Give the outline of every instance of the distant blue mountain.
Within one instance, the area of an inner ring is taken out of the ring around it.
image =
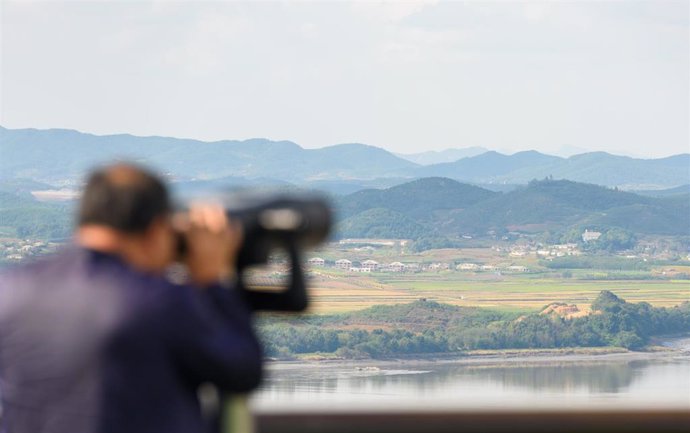
[[[0,171],[3,177],[21,177],[50,183],[72,181],[80,178],[84,172],[94,165],[115,159],[132,160],[152,166],[174,178],[207,180],[228,177],[260,178],[265,177],[292,182],[325,179],[364,179],[386,176],[390,171],[415,168],[416,164],[397,157],[383,149],[362,144],[343,144],[320,149],[304,149],[292,142],[261,139],[210,142],[162,137],[140,137],[128,135],[96,136],[75,131],[54,129],[50,130],[23,129],[15,130],[0,128]]]
[[[474,157],[466,158],[450,163],[438,164],[417,168],[412,171],[418,176],[443,176],[463,181],[475,183],[525,184],[531,180],[550,177],[609,186],[617,186],[626,188],[663,186],[673,187],[688,183],[690,179],[690,154],[682,154],[660,159],[645,160],[613,155],[603,152],[594,152],[563,158],[547,155],[534,151],[526,151],[507,156],[496,152],[488,152]]]
[[[485,147],[475,147],[447,149],[440,151],[428,151],[419,153],[405,154],[396,153],[396,155],[402,158],[416,163],[422,165],[427,165],[451,162],[464,158],[480,155],[488,151]]]
[[[228,140],[212,142],[164,137],[141,137],[123,134],[102,136],[61,129],[40,130],[34,129],[8,129],[0,127],[0,180],[19,178],[59,186],[78,183],[86,171],[94,165],[118,159],[132,160],[152,166],[176,181],[208,181],[216,179],[267,179],[299,185],[327,185],[343,194],[371,186],[389,186],[394,183],[425,177],[445,177],[469,183],[485,185],[504,185],[525,184],[534,179],[552,178],[633,189],[650,189],[671,188],[690,183],[690,153],[658,159],[646,160],[595,152],[563,158],[530,151],[507,155],[492,151],[454,161],[423,166],[399,157],[381,148],[359,143],[340,144],[319,149],[305,149],[291,141],[274,141],[258,138],[241,141]],[[370,185],[375,180],[379,180],[379,185]]]
[[[421,177],[430,176],[439,176],[465,180],[474,180],[485,182],[495,179],[521,169],[538,167],[552,164],[563,159],[558,157],[547,155],[534,151],[524,151],[509,156],[493,151],[489,151],[477,156],[464,158],[454,162],[438,164],[417,168],[414,173]]]

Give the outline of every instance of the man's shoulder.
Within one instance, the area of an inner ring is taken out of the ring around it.
[[[159,276],[149,275],[136,271],[116,256],[70,245],[59,250],[55,253],[5,270],[0,275],[0,284],[5,288],[26,291],[33,287],[43,290],[57,290],[68,287],[72,292],[80,287],[84,290],[100,292],[117,292],[125,297],[146,300],[182,292],[182,288]]]
[[[13,287],[16,283],[21,282],[26,283],[39,280],[43,278],[50,280],[55,278],[59,275],[64,275],[69,272],[69,268],[76,263],[76,251],[64,249],[52,254],[31,259],[19,264],[16,264],[4,269],[0,273],[0,282],[9,287]]]

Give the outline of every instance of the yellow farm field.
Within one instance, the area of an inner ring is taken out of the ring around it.
[[[379,304],[390,304],[409,303],[419,298],[418,294],[410,290],[389,289],[379,284],[375,285],[357,284],[334,280],[326,282],[322,281],[313,283],[310,292],[312,301],[310,311],[317,314],[327,314],[351,311],[363,309]]]
[[[471,306],[493,308],[504,310],[537,310],[550,303],[561,302],[577,305],[580,310],[589,312],[590,304],[602,290],[609,290],[627,301],[634,302],[647,302],[655,306],[674,306],[690,299],[690,282],[686,280],[672,281],[590,281],[508,278],[498,281],[489,281],[431,280],[418,277],[404,278],[397,280],[378,281],[369,277],[365,277],[360,281],[356,278],[348,278],[347,282],[336,280],[325,282],[321,281],[311,290],[313,302],[313,312],[320,314],[350,311],[366,308],[378,304],[395,304],[409,302],[422,298],[460,306]]]

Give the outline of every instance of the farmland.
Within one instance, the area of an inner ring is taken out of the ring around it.
[[[458,306],[483,307],[505,311],[536,311],[551,303],[575,304],[582,314],[588,313],[591,303],[602,290],[608,290],[631,302],[646,302],[659,307],[671,307],[690,300],[690,265],[687,260],[674,263],[665,263],[609,256],[593,260],[605,264],[595,269],[548,268],[548,262],[529,255],[522,257],[511,256],[508,249],[482,247],[434,250],[413,254],[406,251],[403,244],[397,246],[370,249],[353,247],[325,249],[317,253],[331,263],[342,257],[347,257],[355,263],[370,259],[385,262],[399,261],[419,263],[424,267],[431,263],[449,263],[448,269],[433,272],[423,269],[419,272],[382,272],[358,273],[327,266],[311,268],[312,312],[318,314],[338,313],[359,310],[380,304],[394,305],[425,299]],[[455,263],[493,264],[497,268],[491,271],[467,272],[455,270]],[[529,272],[506,272],[499,269],[517,265],[526,267]]]
[[[513,275],[482,279],[470,278],[462,274],[449,272],[445,275],[429,275],[419,274],[407,276],[379,276],[375,274],[368,276],[346,276],[327,278],[317,278],[312,281],[313,313],[322,314],[357,310],[380,304],[394,304],[410,302],[421,298],[454,305],[484,307],[509,311],[513,310],[536,311],[549,303],[560,302],[577,305],[581,311],[588,311],[590,302],[603,290],[609,290],[632,302],[647,302],[655,306],[674,306],[690,299],[690,282],[686,280],[581,280],[543,279],[532,276]]]

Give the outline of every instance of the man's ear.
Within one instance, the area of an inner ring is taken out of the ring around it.
[[[148,239],[153,239],[163,234],[168,230],[166,218],[162,217],[156,217],[147,228],[144,234]]]
[[[148,226],[139,236],[142,242],[149,246],[156,241],[162,234],[164,228],[162,220],[156,217]]]

